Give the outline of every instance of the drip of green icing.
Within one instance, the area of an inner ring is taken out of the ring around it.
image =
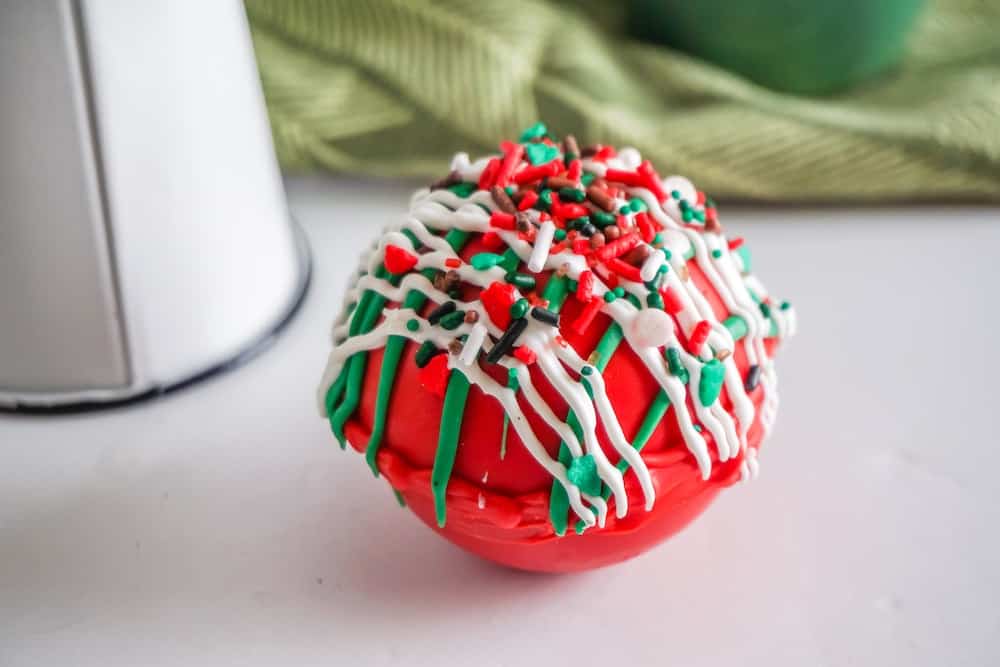
[[[439,527],[444,527],[446,522],[446,492],[453,468],[457,451],[466,402],[470,386],[468,379],[458,369],[453,369],[450,376],[442,410],[438,444],[431,475],[431,486],[434,497],[436,518]]]
[[[699,399],[702,405],[707,407],[711,405],[717,400],[722,388],[725,374],[725,366],[717,359],[712,359],[702,366],[698,389]]]
[[[376,457],[383,438],[389,405],[401,356],[408,340],[404,335],[390,336],[386,344],[381,368],[372,428],[365,454],[366,461],[375,476],[379,476]],[[427,298],[420,290],[411,290],[404,299],[403,307],[418,311],[426,304]],[[466,242],[471,233],[454,229],[446,234],[445,239],[457,253]],[[421,273],[429,280],[433,280],[435,269],[424,269]]]
[[[586,454],[572,460],[567,470],[567,478],[584,493],[591,495],[596,495],[601,492],[601,480],[597,472],[596,463],[592,454]]]
[[[401,493],[398,490],[394,489],[393,490],[394,495],[400,507],[405,508],[407,505],[405,499]]]

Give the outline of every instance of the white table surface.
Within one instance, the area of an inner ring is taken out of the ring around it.
[[[776,431],[762,453],[761,479],[729,490],[697,523],[660,548],[621,566],[575,576],[536,576],[504,570],[463,554],[398,508],[383,482],[373,481],[360,456],[340,451],[314,409],[313,393],[328,350],[327,332],[358,249],[405,207],[410,186],[363,184],[309,178],[288,182],[292,210],[308,231],[316,261],[314,283],[302,312],[270,351],[234,372],[155,402],[102,413],[56,418],[0,416],[0,665],[549,665],[986,665],[1000,662],[1000,522],[997,400],[1000,212],[983,208],[781,209],[722,208],[728,230],[748,235],[758,273],[777,296],[792,300],[799,309],[800,332],[777,360],[783,401]]]

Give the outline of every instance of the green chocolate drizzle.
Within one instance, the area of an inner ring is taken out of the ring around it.
[[[450,376],[442,410],[438,444],[431,475],[431,486],[434,497],[436,519],[439,527],[444,527],[446,522],[446,492],[454,464],[457,451],[466,402],[470,386],[468,379],[458,369],[453,369]]]

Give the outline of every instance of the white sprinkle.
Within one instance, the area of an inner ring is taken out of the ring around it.
[[[630,342],[643,347],[659,347],[668,343],[673,336],[674,326],[671,318],[665,311],[658,309],[650,308],[639,311],[631,321],[631,331]]]
[[[656,275],[659,268],[664,260],[664,254],[658,251],[656,251],[651,253],[644,262],[640,270],[640,277],[645,282],[651,281]]]
[[[464,365],[469,366],[475,363],[487,333],[486,327],[481,323],[476,323],[470,332],[461,352],[460,360]]]
[[[545,267],[545,262],[548,256],[555,230],[554,223],[550,220],[546,220],[541,226],[537,233],[532,251],[527,264],[529,271],[536,273],[541,271]]]
[[[481,479],[482,483],[485,484],[487,483],[489,474],[489,471],[485,471]]]
[[[478,493],[477,505],[480,510],[484,509],[486,505],[486,499],[483,493]]]

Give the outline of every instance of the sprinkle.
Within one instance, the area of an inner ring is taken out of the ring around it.
[[[613,224],[604,228],[603,232],[605,236],[609,241],[614,240],[620,237],[621,233],[620,228]]]
[[[586,187],[592,184],[597,178],[595,174],[589,172],[584,174],[580,177],[580,181],[582,185]]]
[[[716,351],[715,358],[720,361],[723,361],[732,355],[732,351],[727,349]]]
[[[473,324],[479,321],[479,313],[474,310],[470,310],[465,312],[464,321],[469,324]]]
[[[743,237],[734,237],[728,241],[728,248],[733,251],[738,249],[743,245],[745,241]]]
[[[420,324],[418,320],[411,318],[406,323],[406,327],[409,331],[414,332],[418,331],[420,328]]]
[[[471,257],[470,264],[476,269],[482,271],[495,267],[502,261],[503,257],[500,255],[493,253],[477,253]]]
[[[415,267],[418,261],[418,257],[398,246],[391,244],[387,244],[384,250],[384,262],[386,270],[395,275],[405,274]]]
[[[437,325],[444,316],[456,311],[457,307],[456,303],[453,301],[447,301],[436,307],[428,316],[428,322],[432,325]]]
[[[535,242],[527,264],[528,270],[535,273],[539,272],[543,269],[550,250],[555,230],[554,223],[550,220],[546,220],[541,226],[536,236]]]
[[[653,252],[644,261],[640,269],[640,276],[643,282],[647,282],[653,280],[658,273],[659,269],[663,264],[663,257],[661,253]]]
[[[478,183],[478,188],[482,190],[490,189],[493,184],[501,165],[499,158],[491,158],[488,162],[481,174]]]
[[[566,230],[562,229],[555,229],[553,237],[555,241],[560,242],[566,239],[567,234]],[[555,253],[558,252],[553,249],[549,251],[553,254],[557,254]]]
[[[782,301],[779,306],[779,309],[783,311],[787,311],[791,308],[791,304],[787,301]]]
[[[546,179],[545,186],[551,189],[560,191],[564,189],[569,190],[575,190],[577,186],[576,180],[561,176],[553,176]]]
[[[537,199],[535,203],[534,208],[541,211],[548,211],[551,209],[553,201],[553,196],[552,191],[546,188],[544,188],[539,191]]]
[[[608,303],[612,303],[618,298],[614,291],[608,290],[610,291],[605,292],[603,296],[603,300]]]
[[[594,250],[606,244],[606,239],[605,235],[601,232],[598,231],[590,236],[590,240],[591,246]]]
[[[582,163],[571,154],[563,156],[568,165],[567,173],[567,177],[575,181],[580,179],[582,168]]]
[[[634,233],[621,236],[610,242],[595,252],[596,258],[601,261],[606,261],[620,256],[637,246],[641,242],[638,235]],[[606,236],[608,231],[605,231]]]
[[[535,139],[543,138],[548,132],[546,125],[541,122],[536,122],[536,123],[524,130],[521,135],[519,141],[525,143]]]
[[[771,309],[770,305],[766,302],[760,302],[759,307],[760,311],[765,318],[771,317]]]
[[[556,271],[556,275],[560,276],[560,277],[568,275],[570,269],[570,265],[565,262],[560,265]]]
[[[593,366],[588,365],[581,367],[581,374],[587,376],[593,375],[594,371]]]
[[[686,264],[682,264],[678,271],[678,275],[682,281],[687,281],[690,276],[690,272]]]
[[[528,213],[520,212],[516,215],[515,222],[516,229],[520,232],[524,233],[529,232],[532,228],[531,220],[527,214]]]
[[[606,261],[608,268],[615,272],[625,279],[634,282],[643,282],[640,273],[640,269],[617,258],[612,258]],[[598,253],[607,245],[597,251]]]
[[[504,329],[510,324],[510,309],[517,299],[517,291],[514,286],[496,280],[480,293],[480,299],[491,321],[500,328]]]
[[[489,250],[494,252],[502,249],[505,245],[505,244],[501,237],[495,232],[490,231],[483,234],[482,239],[483,245]]]
[[[503,187],[497,185],[492,187],[490,191],[492,199],[500,210],[501,211],[508,214],[512,214],[516,212],[517,208],[509,195]]]
[[[593,160],[602,162],[617,155],[616,151],[613,146],[600,146],[596,153],[593,156]]]
[[[487,361],[491,363],[496,363],[506,354],[510,351],[516,342],[528,325],[528,321],[523,318],[514,319],[504,333],[490,351],[487,357]]]
[[[535,205],[539,197],[538,193],[533,190],[528,190],[521,199],[517,206],[518,211],[526,211]]]
[[[521,319],[525,317],[530,307],[530,303],[526,298],[521,298],[514,302],[509,308],[511,319]]]
[[[717,359],[713,359],[703,365],[699,382],[698,391],[699,399],[702,405],[706,407],[710,406],[717,400],[722,388],[725,374],[725,366]]]
[[[642,238],[646,243],[650,243],[653,239],[655,235],[655,230],[646,212],[642,211],[635,214],[634,219]]]
[[[440,326],[447,330],[454,330],[463,324],[465,320],[465,315],[463,311],[457,310],[449,313],[440,318]]]
[[[650,291],[646,298],[648,307],[655,308],[664,309],[664,303],[662,298],[659,292],[655,291]]]
[[[575,295],[578,300],[585,303],[591,301],[593,297],[593,290],[595,279],[593,272],[589,270],[585,270],[579,274],[577,287]]]
[[[551,326],[558,327],[559,325],[559,318],[558,314],[546,308],[536,306],[531,309],[531,317],[538,321]]]
[[[698,355],[706,342],[711,331],[711,324],[706,320],[701,320],[695,327],[690,335],[688,349],[691,354]]]
[[[514,183],[521,184],[527,183],[558,174],[559,170],[559,163],[551,161],[546,164],[526,167],[514,174],[511,179]]]
[[[431,184],[429,189],[433,190],[444,189],[456,184],[461,183],[461,177],[458,171],[451,171],[447,176]]]
[[[640,346],[656,348],[667,344],[672,337],[674,330],[674,323],[670,316],[660,309],[642,309],[631,321],[631,339]]]
[[[590,212],[587,208],[579,204],[572,203],[556,205],[554,201],[553,206],[553,212],[563,218],[576,218],[587,217]]]
[[[567,135],[564,139],[564,152],[567,160],[574,160],[580,156],[580,150],[574,135]]]
[[[677,314],[684,310],[684,304],[677,291],[665,286],[659,292],[663,300],[665,310],[671,314]]]
[[[582,236],[589,238],[593,236],[597,232],[597,228],[588,222],[584,223],[579,230]],[[582,218],[585,220],[587,218]]]
[[[630,199],[628,204],[631,211],[636,212],[646,211],[647,207],[645,203],[640,199],[636,197]]]
[[[506,230],[515,230],[515,215],[501,211],[492,211],[490,218],[490,224],[495,227]]]
[[[568,186],[559,187],[558,191],[561,199],[565,201],[570,201],[578,203],[581,203],[587,199],[587,195],[583,190],[576,188],[574,184],[570,181],[571,185],[567,187]],[[550,178],[547,184],[550,187],[557,187],[552,181],[554,180]],[[567,179],[561,179],[565,181]]]
[[[657,200],[662,202],[669,198],[661,186],[661,179],[653,167],[649,160],[644,160],[637,169],[642,178],[642,184],[656,196]]]
[[[593,321],[597,314],[601,309],[604,303],[602,299],[593,298],[589,301],[570,327],[577,335],[581,335],[590,325]]]
[[[440,351],[431,340],[425,340],[420,346],[415,354],[415,363],[418,368],[423,368],[430,361],[431,357],[440,352]]]
[[[618,298],[624,298],[626,293],[625,292],[624,288],[619,286],[616,286],[613,290],[613,291]]]
[[[528,160],[532,165],[539,166],[550,164],[554,164],[553,161],[557,157],[559,152],[556,147],[543,143],[532,143],[525,146],[525,152]]]
[[[459,360],[465,365],[472,365],[476,361],[478,354],[487,335],[487,328],[481,323],[477,323],[471,330],[465,343]]]
[[[509,183],[511,176],[518,165],[520,164],[525,152],[525,148],[520,144],[505,142],[502,148],[504,149],[505,155],[502,163],[496,174],[495,179],[498,185],[505,186]]]
[[[536,279],[531,275],[522,273],[508,272],[505,276],[505,281],[513,285],[522,290],[529,291],[534,289],[536,285]]]
[[[442,398],[445,396],[446,391],[450,374],[447,357],[443,355],[439,355],[432,358],[420,371],[419,376],[419,380],[422,386],[429,392]]]
[[[606,212],[611,212],[614,208],[614,199],[608,195],[606,191],[596,186],[592,185],[586,188],[586,196],[596,205]]]
[[[689,374],[687,370],[681,362],[679,349],[675,347],[671,347],[666,349],[665,355],[667,360],[669,370],[671,374],[677,377],[681,382],[686,384],[689,380]]]
[[[530,348],[526,346],[520,346],[514,349],[514,354],[515,358],[528,365],[534,364],[537,360],[537,354]]]
[[[591,252],[591,248],[589,240],[583,237],[574,238],[572,245],[572,249],[575,254],[582,255],[586,255]],[[603,246],[603,248],[608,246]]]
[[[745,389],[748,391],[752,391],[758,386],[761,373],[761,369],[759,365],[753,365],[749,367],[747,377],[745,383]]]
[[[710,233],[719,233],[723,230],[717,219],[713,216],[709,216],[705,221],[705,232]]]
[[[605,180],[618,182],[631,187],[638,187],[644,185],[642,176],[638,172],[616,169],[607,169],[605,175]]]

